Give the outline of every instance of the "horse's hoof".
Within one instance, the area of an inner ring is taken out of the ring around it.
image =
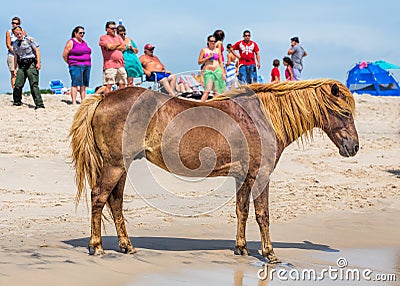
[[[268,259],[268,263],[271,264],[277,264],[282,262],[274,255],[267,255],[266,258]]]
[[[105,253],[105,251],[101,248],[96,248],[94,251],[94,255],[97,256],[104,255]]]
[[[101,247],[93,247],[89,246],[88,248],[90,256],[91,255],[96,255],[94,256],[104,255],[105,253],[103,248]]]
[[[127,247],[123,247],[119,248],[122,250],[120,251],[126,254],[134,254],[138,251],[132,246],[125,246]]]
[[[247,255],[249,254],[247,248],[248,247],[235,247],[234,254],[237,255]]]

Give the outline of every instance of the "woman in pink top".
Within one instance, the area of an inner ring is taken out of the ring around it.
[[[293,74],[293,64],[292,60],[288,57],[284,57],[283,60],[283,65],[286,67],[285,72],[285,77],[287,81],[291,81],[295,80]]]
[[[71,94],[72,104],[76,106],[76,100],[78,88],[80,93],[81,98],[82,102],[86,96],[86,89],[89,85],[91,65],[91,49],[83,39],[84,33],[85,35],[84,27],[80,26],[76,26],[72,32],[71,38],[66,44],[62,55],[64,60],[69,66],[69,71],[71,78]]]

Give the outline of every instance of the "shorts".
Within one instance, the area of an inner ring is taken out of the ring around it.
[[[124,67],[119,67],[121,68],[109,68],[103,71],[103,84],[106,85],[113,85],[119,83],[127,85],[127,75],[126,71]]]
[[[78,65],[76,66],[69,66],[69,71],[71,78],[71,86],[75,87],[78,86],[82,86],[89,87],[90,75],[91,66],[82,65]]]
[[[239,81],[243,84],[247,84],[256,83],[257,81],[257,70],[256,65],[241,65],[239,68],[239,72],[238,77]]]
[[[156,81],[155,75],[156,77],[157,75],[157,81],[159,81],[163,79],[163,78],[167,78],[171,75],[170,73],[162,72],[152,72],[151,76],[150,77],[146,76],[146,80],[149,81]]]
[[[7,58],[7,63],[9,71],[12,72],[14,71],[14,56],[12,55],[8,55]]]

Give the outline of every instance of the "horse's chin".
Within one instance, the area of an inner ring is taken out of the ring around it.
[[[340,146],[339,150],[339,154],[343,157],[350,157],[350,155],[346,147],[344,146]]]
[[[339,146],[339,154],[344,157],[351,157],[356,155],[358,150],[358,145],[353,147],[354,148],[350,148],[345,144],[343,144]]]

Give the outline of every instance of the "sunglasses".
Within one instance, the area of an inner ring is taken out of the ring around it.
[[[114,27],[108,27],[109,29],[116,30],[118,28]]]
[[[217,42],[214,40],[209,40],[209,42],[213,43]]]
[[[117,32],[122,35],[126,35],[126,32]]]
[[[85,35],[85,32],[78,32],[78,34],[83,35]]]
[[[19,25],[21,23],[15,22],[10,23],[14,25]]]
[[[244,37],[250,37],[250,34],[245,34]]]

